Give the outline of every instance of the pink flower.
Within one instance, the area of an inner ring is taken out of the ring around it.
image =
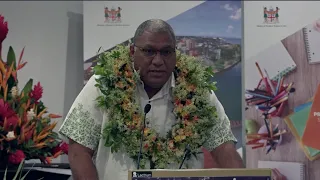
[[[68,144],[64,142],[60,145],[60,147],[63,153],[68,154]]]
[[[21,150],[17,150],[14,152],[10,152],[8,158],[8,162],[11,164],[17,165],[19,164],[25,159],[25,155],[23,151]]]
[[[60,152],[65,153],[63,154],[68,154],[68,144],[64,142],[60,143],[57,147],[53,148],[52,153],[54,155]]]
[[[43,92],[43,88],[40,83],[39,81],[34,87],[30,94],[30,97],[36,102],[34,103],[39,103],[39,101],[42,97]]]
[[[2,99],[0,99],[0,127],[1,125],[4,129],[5,130],[9,131],[12,127],[13,129],[17,126],[19,119],[15,112],[15,111],[10,108],[10,104],[9,104]]]
[[[8,25],[7,21],[4,21],[4,16],[0,15],[0,59],[1,59],[2,43],[6,37],[8,33]]]

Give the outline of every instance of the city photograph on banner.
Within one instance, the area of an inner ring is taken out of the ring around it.
[[[241,118],[242,106],[241,98],[242,94],[241,69],[241,20],[241,1],[235,1],[227,2],[221,1],[206,1],[166,21],[172,26],[176,36],[176,43],[177,49],[183,53],[197,58],[207,66],[211,66],[215,74],[212,80],[217,82],[217,88],[216,95],[224,107],[226,113],[230,120],[233,132],[238,140],[237,149],[242,146]],[[92,69],[95,64],[97,56],[84,60],[84,84],[88,81],[93,74]],[[110,10],[111,14],[106,14],[106,23],[113,24],[120,22],[122,17],[120,13],[125,10],[121,8]],[[129,39],[121,44],[128,46],[132,39]],[[109,49],[99,51],[112,51],[116,46]],[[120,28],[127,28],[122,26]],[[133,31],[132,36],[135,35]]]

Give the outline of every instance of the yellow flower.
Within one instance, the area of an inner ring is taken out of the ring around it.
[[[129,78],[125,79],[130,83],[134,85],[135,83],[135,81],[133,79]]]
[[[159,143],[157,143],[157,149],[160,150],[162,149],[162,145]]]
[[[124,86],[123,82],[119,81],[121,82],[118,82],[114,85],[118,88],[122,88],[120,89],[124,88]]]
[[[145,128],[144,131],[144,136],[147,136],[149,134],[150,130],[149,128]]]
[[[127,128],[132,129],[135,127],[135,126],[133,122],[127,122],[126,124]]]
[[[185,82],[185,78],[183,76],[179,76],[177,79],[177,81],[181,82]]]
[[[181,113],[183,109],[183,105],[182,104],[178,104],[180,105],[176,106],[176,111],[177,113]]]
[[[134,90],[134,87],[130,86],[129,87],[128,85],[126,90],[128,94],[133,94]]]
[[[125,71],[130,71],[131,70],[129,65],[127,63],[125,66]]]
[[[134,122],[139,122],[140,120],[140,119],[139,115],[135,114],[133,114],[132,118]]]
[[[129,106],[129,105],[124,103],[123,105],[122,103],[122,107],[124,110],[128,110]]]
[[[191,129],[189,128],[188,127],[185,131],[185,135],[188,136],[192,136],[192,134],[193,134]]]
[[[193,126],[195,124],[191,121],[185,120],[184,123],[185,126]]]
[[[130,103],[131,102],[129,98],[127,97],[126,96],[123,100],[123,103]]]
[[[115,74],[118,74],[119,72],[119,67],[115,64],[113,67],[113,72],[114,70]]]
[[[187,117],[189,114],[190,113],[186,111],[182,111],[181,114],[182,117]]]
[[[177,133],[180,135],[183,135],[184,133],[184,129],[180,129],[178,131],[177,129]]]
[[[193,91],[191,92],[195,91],[196,87],[195,85],[189,85],[187,88],[188,91]]]
[[[142,124],[140,120],[139,122],[135,123],[135,125],[136,127],[141,127],[141,123]],[[141,129],[142,128],[140,128],[140,129]]]
[[[133,73],[129,71],[125,71],[125,76],[129,78],[131,78],[133,75]]]
[[[177,135],[179,136],[175,136],[174,140],[175,138],[175,142],[179,142],[187,138],[186,137],[185,135]]]

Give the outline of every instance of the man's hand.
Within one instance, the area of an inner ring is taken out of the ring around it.
[[[213,159],[217,163],[219,167],[217,168],[245,168],[243,161],[239,154],[236,150],[235,146],[233,142],[228,142],[219,146],[211,152]]]
[[[68,157],[70,165],[72,172],[72,176],[74,180],[98,180],[98,176],[96,168],[93,163],[92,158],[94,151],[88,148],[81,145],[70,139],[69,140],[69,148]]]

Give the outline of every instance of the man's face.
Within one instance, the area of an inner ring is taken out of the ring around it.
[[[167,81],[171,75],[174,69],[176,64],[176,60],[175,45],[174,39],[172,39],[169,33],[154,33],[149,31],[145,31],[142,35],[135,40],[135,44],[131,47],[130,51],[132,56],[133,56],[134,66],[135,69],[140,71],[141,80],[145,83],[144,84],[152,88],[161,88]]]

